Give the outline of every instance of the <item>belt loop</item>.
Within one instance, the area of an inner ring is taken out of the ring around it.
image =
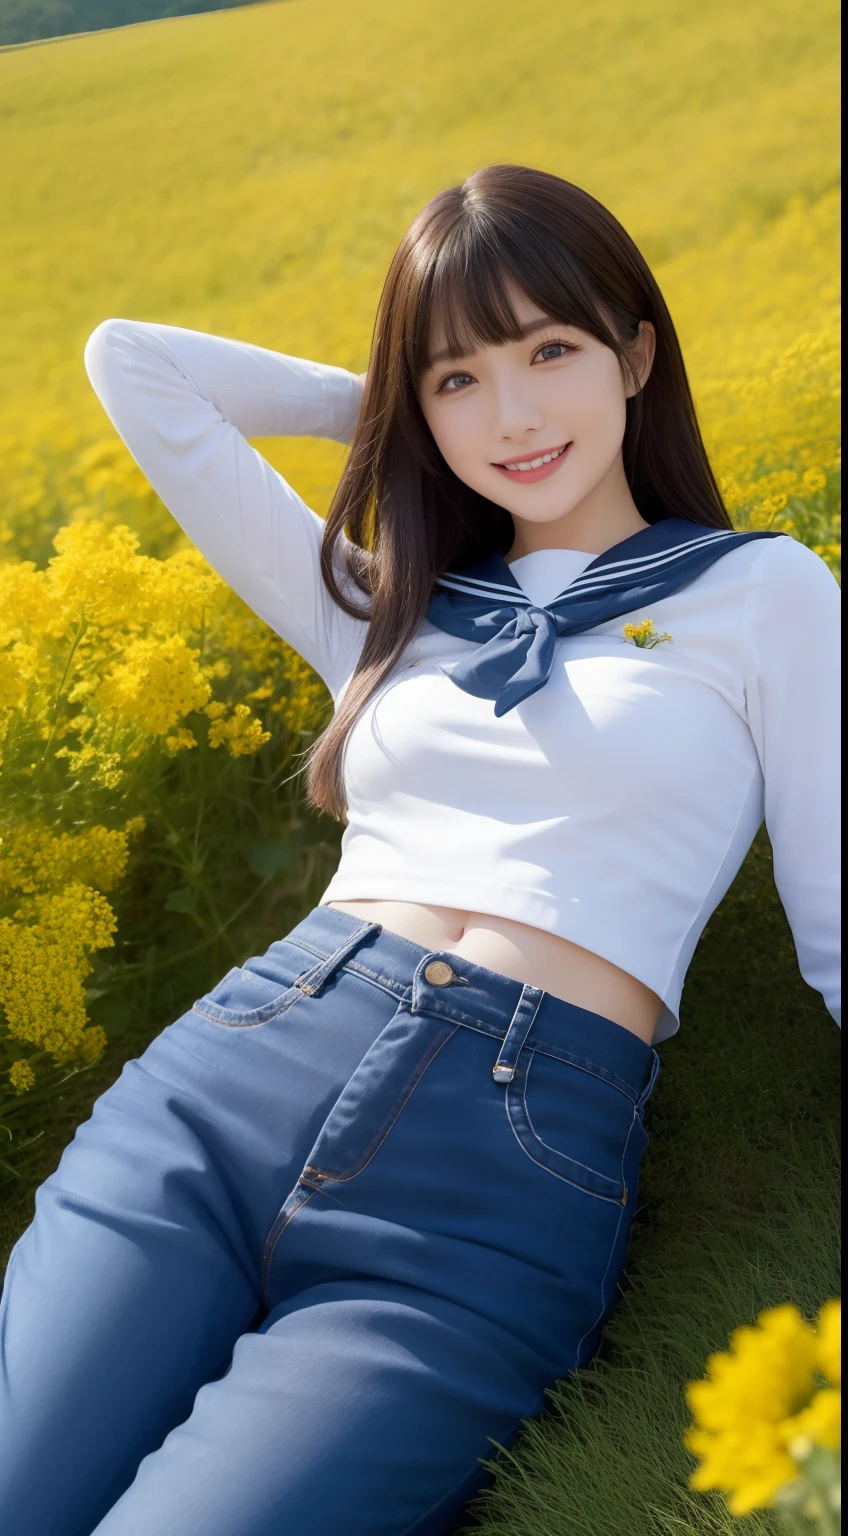
[[[518,1057],[536,1017],[543,995],[543,990],[525,983],[522,990],[511,1022],[502,1045],[492,1073],[494,1080],[499,1083],[509,1083],[515,1074]]]
[[[332,976],[368,936],[380,934],[382,925],[371,922],[362,922],[335,952],[295,980],[294,984],[307,996],[315,996]]]
[[[659,1055],[655,1048],[652,1047],[652,1063],[651,1070],[648,1081],[637,1101],[636,1108],[640,1114],[652,1092],[661,1067],[661,1063]]]

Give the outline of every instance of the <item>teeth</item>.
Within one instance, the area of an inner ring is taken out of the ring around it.
[[[533,459],[533,460],[503,465],[509,472],[526,471],[537,468],[559,457],[566,450],[562,449]]]

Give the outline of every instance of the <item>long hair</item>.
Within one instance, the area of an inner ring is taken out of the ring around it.
[[[360,712],[391,672],[423,618],[436,576],[453,565],[509,548],[514,537],[511,513],[467,486],[448,468],[423,417],[415,388],[428,367],[432,319],[441,319],[447,345],[458,354],[521,339],[522,333],[507,290],[510,280],[546,313],[591,334],[617,354],[621,368],[633,376],[627,352],[643,319],[656,328],[656,353],[646,386],[626,401],[623,462],[631,493],[641,516],[650,524],[672,515],[715,529],[731,526],[703,444],[677,335],[659,287],[635,244],[611,213],[587,192],[554,175],[514,164],[489,165],[431,199],[405,232],[391,263],[379,302],[363,401],[350,452],[327,517],[321,552],[322,577],[334,601],[351,616],[370,619],[357,667],[335,715],[308,755],[307,793],[311,804],[345,820],[342,760],[347,737]],[[368,601],[354,601],[354,589]]]

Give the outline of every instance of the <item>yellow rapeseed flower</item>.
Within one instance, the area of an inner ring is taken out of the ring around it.
[[[624,637],[638,647],[652,649],[664,642],[672,642],[672,637],[667,631],[660,634],[656,633],[654,620],[647,618],[637,624],[625,623],[623,627]]]
[[[23,561],[0,564],[0,645],[39,634],[47,624],[51,611],[44,572],[37,570],[33,562]]]
[[[841,1389],[828,1387],[820,1389],[813,1397],[809,1405],[796,1415],[785,1420],[780,1427],[780,1438],[793,1457],[798,1455],[798,1446],[803,1447],[805,1441],[838,1453],[841,1447]]]
[[[9,894],[31,895],[40,891],[58,891],[73,879],[105,891],[115,889],[125,874],[128,857],[128,839],[142,829],[145,819],[136,816],[120,831],[95,825],[73,832],[55,832],[40,824],[12,827],[0,832],[0,898]]]
[[[202,708],[211,695],[211,686],[200,663],[198,650],[188,645],[181,635],[173,634],[161,640],[145,637],[129,642],[124,649],[123,658],[111,668],[100,689],[98,698],[101,709],[115,714],[155,735],[166,735],[190,712]]]
[[[144,618],[150,585],[155,576],[155,561],[137,554],[138,538],[128,527],[105,528],[100,522],[77,522],[61,528],[53,540],[57,554],[47,563],[46,583],[52,609],[46,627],[53,634],[65,633],[84,622],[100,625],[118,625]]]
[[[26,693],[26,678],[23,673],[14,648],[0,653],[0,711],[17,707],[22,703]]]
[[[838,1406],[830,1389],[819,1390],[815,1372],[821,1368],[823,1343],[829,1360],[834,1328],[832,1311],[821,1316],[822,1333],[805,1321],[796,1306],[788,1304],[762,1312],[755,1327],[741,1327],[731,1335],[729,1352],[713,1354],[707,1361],[707,1379],[690,1383],[686,1396],[696,1423],[686,1433],[685,1444],[701,1461],[690,1480],[693,1489],[717,1489],[725,1496],[731,1513],[742,1516],[754,1509],[771,1506],[780,1490],[798,1476],[798,1467],[790,1448],[804,1438],[834,1450],[834,1413]]]
[[[36,1079],[35,1073],[29,1062],[22,1058],[13,1062],[10,1067],[8,1073],[10,1083],[17,1095],[29,1090],[35,1085]]]
[[[9,1035],[50,1055],[58,1066],[75,1060],[96,1061],[106,1040],[101,1031],[89,1036],[83,984],[91,969],[90,954],[114,943],[115,917],[104,895],[74,881],[61,892],[32,898],[17,917],[0,917],[0,969],[4,978],[2,1005]]]
[[[830,1385],[834,1387],[841,1387],[841,1299],[831,1299],[823,1306],[817,1320],[818,1351],[817,1366]]]
[[[255,752],[271,738],[271,732],[263,729],[259,720],[253,715],[248,705],[241,703],[235,705],[229,718],[215,718],[210,726],[208,739],[210,747],[215,748],[224,744],[234,758]]]

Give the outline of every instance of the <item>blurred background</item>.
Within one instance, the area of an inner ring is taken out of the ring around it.
[[[120,446],[87,382],[81,358],[87,335],[108,315],[202,328],[363,371],[382,277],[405,224],[432,194],[493,160],[530,163],[576,181],[613,209],[653,266],[680,332],[706,439],[735,522],[787,529],[839,571],[837,14],[829,0],[562,0],[431,1],[426,8],[380,0],[283,0],[161,20],[158,0],[0,0],[0,55],[0,1130],[1,1229],[6,1249],[31,1219],[33,1192],[120,1066],[226,971],[286,932],[319,896],[334,866],[340,829],[305,810],[297,765],[327,713],[323,685],[226,588],[193,550]],[[722,1503],[688,1491],[683,1384],[736,1323],[787,1297],[809,1312],[836,1291],[838,1033],[815,995],[800,982],[763,835],[704,937],[688,981],[680,1035],[666,1044],[626,1289],[594,1368],[556,1388],[549,1410],[499,1462],[494,1488],[475,1514],[487,1536],[667,1536],[736,1528]],[[326,510],[346,450],[306,438],[258,445],[320,513]],[[749,1532],[776,1530],[766,1512],[746,1518]]]

